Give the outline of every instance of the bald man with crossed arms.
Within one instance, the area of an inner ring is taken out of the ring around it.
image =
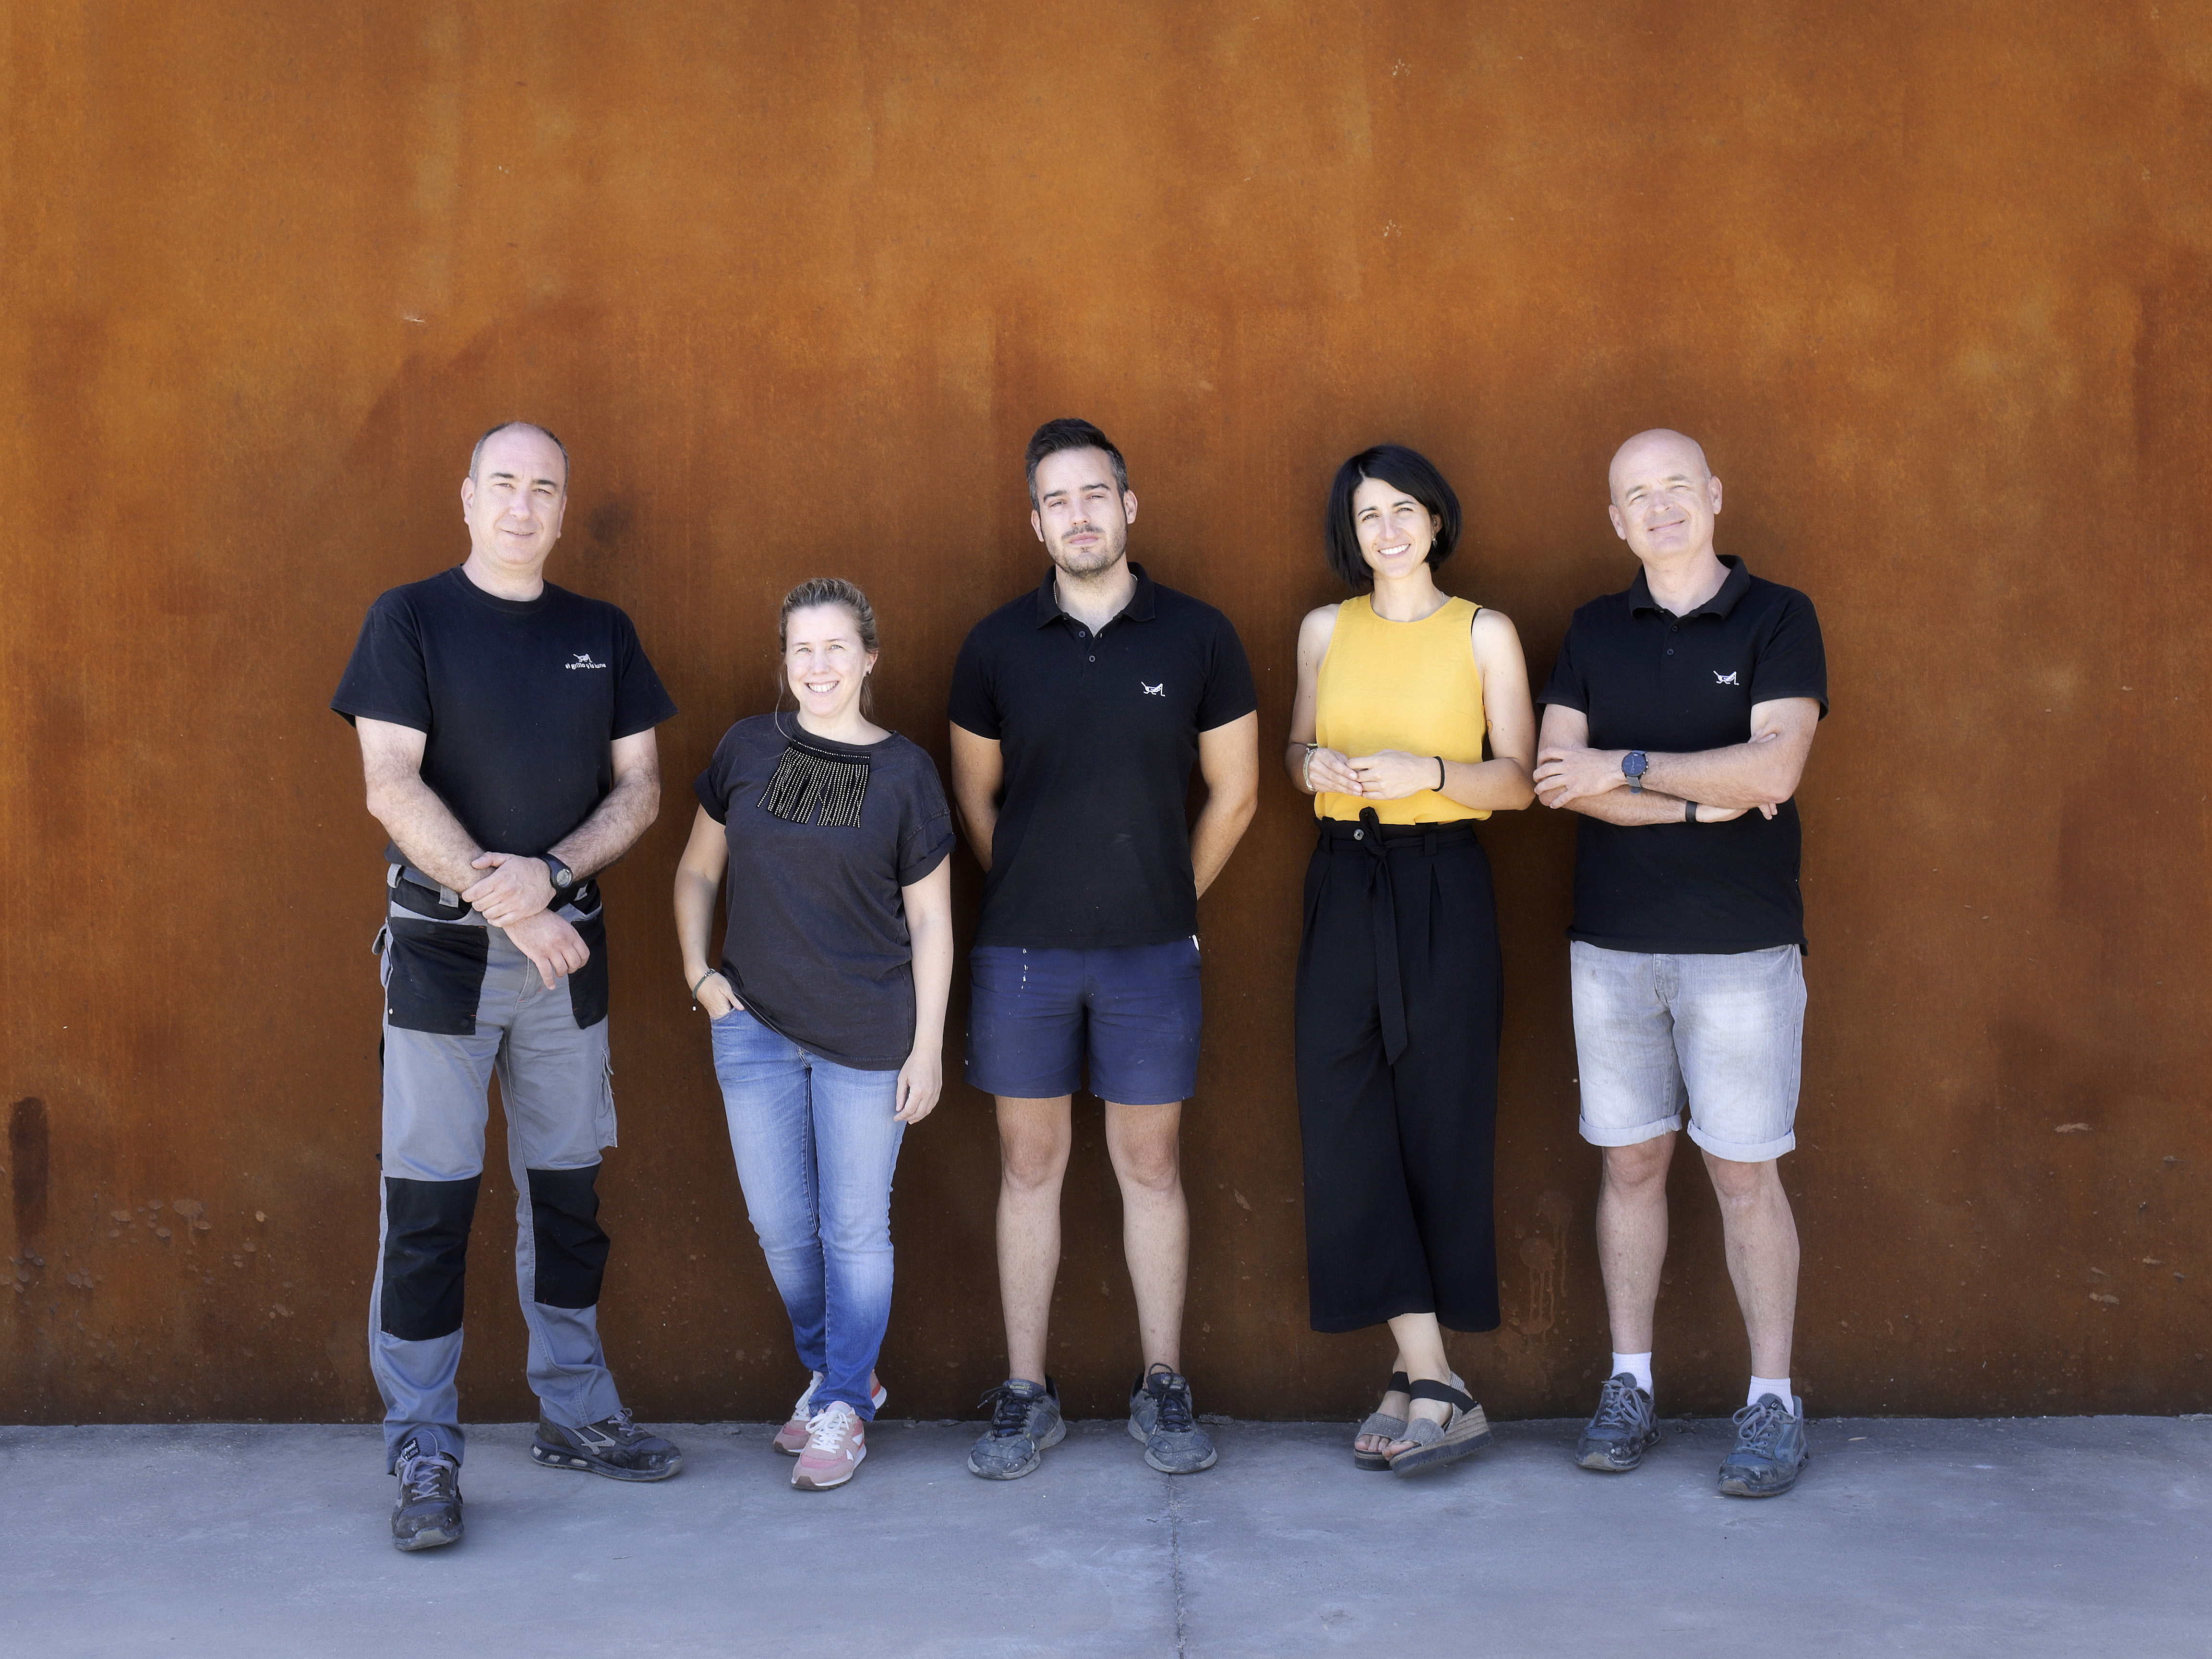
[[[1741,559],[1714,550],[1723,488],[1692,439],[1661,428],[1628,439],[1609,465],[1609,520],[1641,567],[1628,587],[1577,611],[1546,690],[1534,787],[1545,805],[1579,814],[1571,966],[1583,1138],[1601,1148],[1597,1231],[1614,1352],[1600,1403],[1577,1449],[1582,1468],[1613,1474],[1634,1468],[1657,1438],[1651,1366],[1655,1310],[1668,1239],[1666,1179],[1685,1107],[1723,1213],[1728,1263],[1749,1338],[1752,1378],[1718,1487],[1726,1496],[1766,1497],[1790,1491],[1808,1458],[1802,1407],[1789,1377],[1800,1247],[1778,1161],[1793,1148],[1804,1004],[1799,820],[1792,800],[1827,699],[1819,620],[1805,594],[1752,575]]]

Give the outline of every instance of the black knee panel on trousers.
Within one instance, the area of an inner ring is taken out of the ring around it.
[[[383,1332],[404,1340],[428,1340],[449,1335],[462,1328],[466,1244],[482,1176],[452,1182],[428,1182],[392,1177],[385,1179],[386,1224],[380,1318]]]
[[[534,1300],[548,1306],[578,1309],[595,1306],[599,1297],[611,1240],[596,1222],[599,1202],[594,1186],[601,1164],[569,1170],[527,1170],[532,1208],[535,1249]]]

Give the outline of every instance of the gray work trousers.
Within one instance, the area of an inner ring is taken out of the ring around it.
[[[372,1369],[383,1401],[388,1467],[410,1438],[420,1451],[463,1455],[456,1376],[461,1352],[466,1247],[483,1168],[489,1078],[498,1076],[517,1202],[516,1274],[521,1310],[529,1334],[528,1378],[546,1419],[571,1428],[601,1420],[621,1409],[595,1322],[609,1240],[596,1221],[600,1152],[617,1141],[607,1036],[605,931],[594,883],[560,909],[591,949],[590,963],[550,989],[517,946],[446,890],[398,878],[378,945],[385,995],[380,1253],[368,1322]]]

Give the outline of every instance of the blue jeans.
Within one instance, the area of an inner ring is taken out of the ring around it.
[[[740,1009],[712,1023],[714,1064],[724,1097],[735,1164],[749,1213],[790,1320],[799,1363],[824,1378],[813,1397],[816,1410],[842,1401],[866,1419],[872,1418],[870,1381],[888,1321],[893,1284],[893,1256],[888,1221],[891,1181],[904,1127],[895,1116],[897,1073],[847,1068],[809,1054]]]

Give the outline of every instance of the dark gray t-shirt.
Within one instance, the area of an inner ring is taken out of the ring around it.
[[[872,745],[854,746],[808,734],[790,714],[747,718],[729,728],[694,788],[704,810],[726,830],[728,914],[721,966],[747,1009],[779,1035],[833,1063],[866,1071],[896,1071],[912,1048],[915,1017],[910,941],[900,890],[929,875],[950,853],[954,839],[946,798],[933,763],[923,750],[895,733]]]

